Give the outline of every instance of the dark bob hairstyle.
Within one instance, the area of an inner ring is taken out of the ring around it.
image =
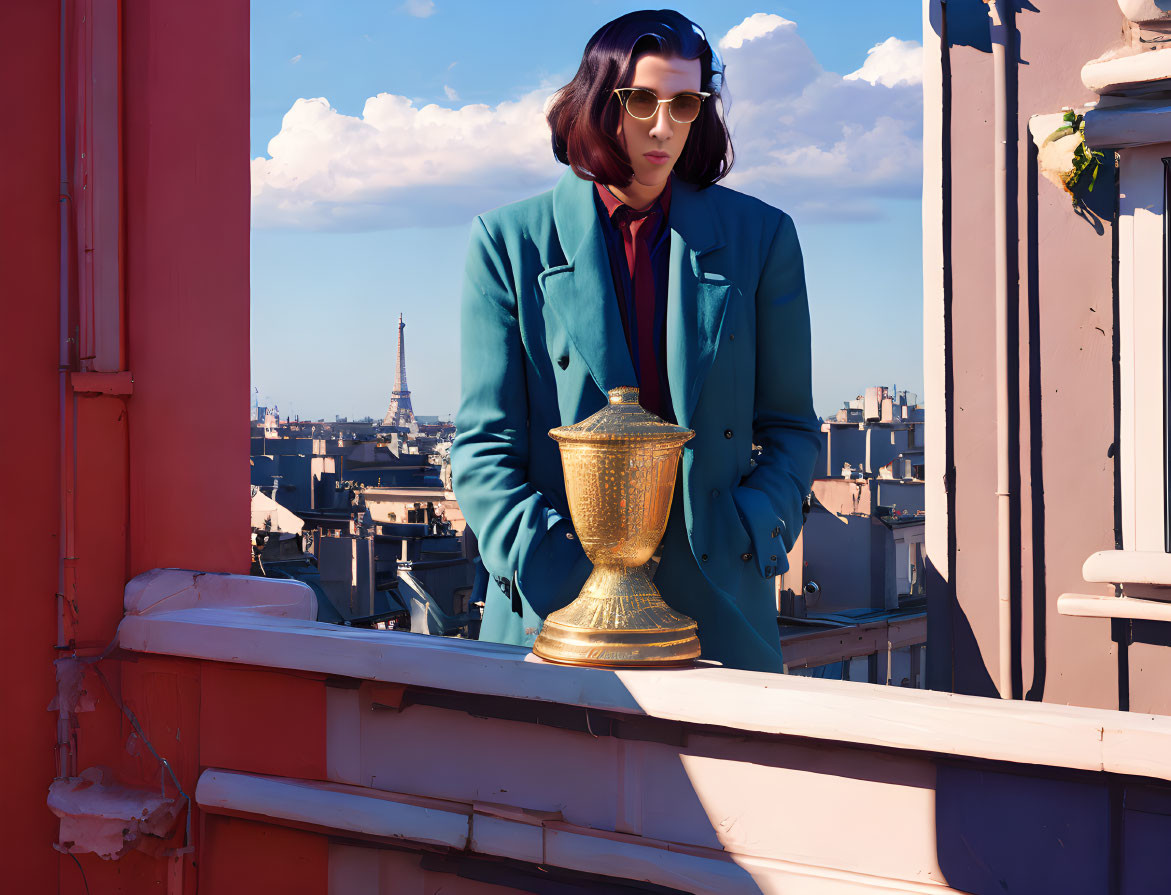
[[[733,163],[733,150],[724,118],[720,92],[723,85],[723,65],[700,28],[674,10],[644,10],[623,15],[600,28],[588,41],[578,71],[572,81],[555,94],[546,116],[552,132],[553,153],[559,162],[570,166],[580,178],[621,186],[631,183],[634,171],[616,136],[622,106],[612,90],[629,85],[637,59],[651,53],[701,61],[701,89],[712,94],[702,105],[700,115],[693,124],[673,173],[684,181],[704,188],[725,177]]]

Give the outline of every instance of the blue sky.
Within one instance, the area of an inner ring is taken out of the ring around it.
[[[559,174],[540,129],[540,102],[572,76],[587,38],[603,23],[641,5],[611,2],[491,4],[437,0],[282,3],[253,0],[251,144],[255,204],[252,240],[252,378],[263,399],[303,418],[382,415],[393,383],[396,325],[399,312],[406,314],[408,370],[416,413],[453,414],[458,404],[458,302],[470,220],[478,212],[547,189]],[[757,195],[793,214],[803,245],[814,332],[814,397],[818,412],[828,413],[870,384],[893,384],[921,393],[922,359],[919,173],[921,141],[919,84],[909,72],[922,31],[917,0],[804,3],[683,3],[676,6],[723,45],[738,163],[726,185]]]

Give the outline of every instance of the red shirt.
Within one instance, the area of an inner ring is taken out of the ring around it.
[[[665,319],[668,280],[669,232],[667,225],[670,203],[672,178],[669,177],[662,193],[648,209],[639,213],[624,203],[602,184],[595,183],[620,312],[633,364],[639,376],[640,404],[668,421],[674,421],[666,372]],[[639,239],[644,240],[642,256],[638,251]],[[641,264],[646,264],[650,271],[641,271]]]

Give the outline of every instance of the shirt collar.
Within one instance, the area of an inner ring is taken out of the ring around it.
[[[608,187],[599,182],[595,181],[596,190],[602,202],[611,221],[613,222],[615,214],[620,208],[630,208],[611,192]],[[662,213],[665,220],[669,214],[670,201],[673,178],[673,172],[669,177],[662,192],[655,202],[648,211],[654,211],[657,207]]]

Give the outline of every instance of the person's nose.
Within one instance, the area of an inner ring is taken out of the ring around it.
[[[669,103],[663,103],[659,105],[655,118],[654,124],[650,130],[650,134],[653,138],[664,141],[668,140],[673,134],[673,121],[670,117],[668,109]]]

